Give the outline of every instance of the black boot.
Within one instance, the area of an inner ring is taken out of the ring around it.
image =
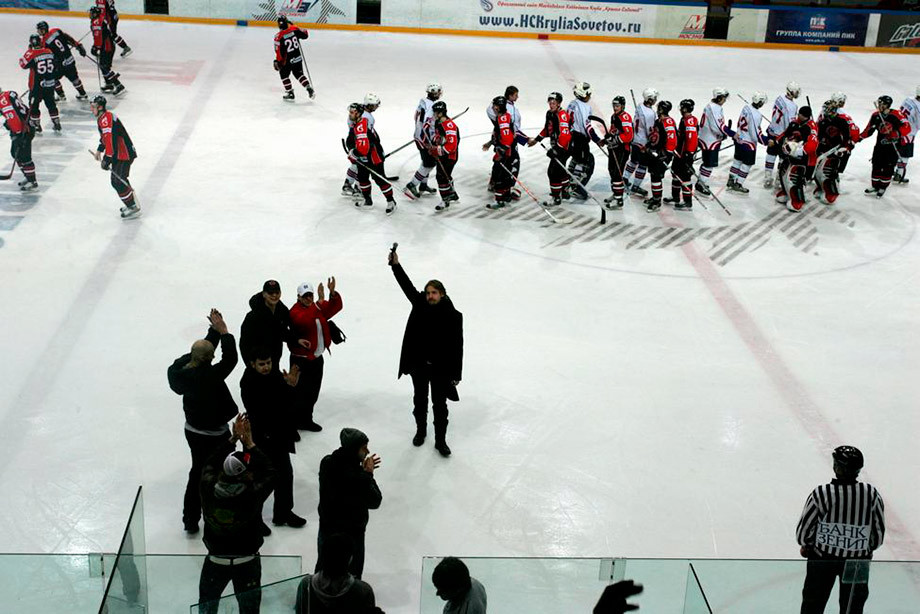
[[[417,423],[417,429],[415,434],[412,440],[414,446],[418,447],[423,445],[427,435],[427,425],[424,423]]]
[[[446,434],[447,424],[435,424],[435,449],[444,457],[448,457],[451,455],[451,451],[446,442]]]

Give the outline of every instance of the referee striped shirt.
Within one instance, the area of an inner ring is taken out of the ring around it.
[[[884,503],[877,490],[869,484],[835,479],[830,483],[815,488],[807,499],[797,529],[797,540],[800,545],[811,547],[822,555],[843,558],[870,558],[873,551],[882,544],[885,532]]]

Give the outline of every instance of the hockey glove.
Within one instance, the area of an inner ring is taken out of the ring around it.
[[[90,50],[91,55],[96,56],[98,56],[100,51],[99,47],[95,45],[91,47],[91,52]]]
[[[558,156],[558,152],[556,147],[550,147],[549,149],[548,147],[546,154],[548,158],[552,159],[556,159]]]
[[[274,59],[273,63],[273,67],[275,71],[280,71],[280,66],[278,61]]]
[[[83,45],[81,44],[77,46],[77,50],[79,54],[83,57],[86,57],[86,51]]]
[[[101,167],[102,169],[107,171],[111,169],[112,161],[110,157],[106,156],[102,159],[101,163]]]
[[[436,158],[441,156],[442,152],[440,151],[440,147],[432,145],[433,146],[429,146],[428,151],[429,155]]]

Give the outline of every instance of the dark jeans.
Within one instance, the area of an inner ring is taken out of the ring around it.
[[[365,556],[365,531],[349,531],[339,530],[331,531],[325,530],[321,524],[317,536],[317,541],[318,557],[314,572],[319,572],[323,567],[323,560],[322,555],[325,538],[336,533],[346,535],[352,539],[354,551],[353,556],[348,570],[357,580],[362,578]]]
[[[216,614],[218,610],[218,601],[228,583],[232,581],[234,593],[237,594],[240,614],[258,614],[260,609],[261,593],[258,589],[261,582],[261,561],[257,554],[254,560],[238,565],[222,565],[212,562],[210,557],[206,557],[200,577],[199,590],[200,614]]]
[[[414,390],[413,399],[414,408],[413,413],[417,426],[427,426],[428,401],[430,387],[434,423],[436,435],[444,436],[448,423],[447,395],[450,382],[444,377],[434,373],[431,364],[414,369],[411,375]]]
[[[313,411],[320,392],[323,375],[324,361],[322,356],[311,360],[293,355],[291,359],[292,364],[297,364],[300,370],[299,380],[295,390],[296,403],[295,408],[295,419],[297,427],[302,429],[313,421]]]
[[[204,435],[185,430],[185,436],[191,452],[192,460],[192,466],[189,472],[188,481],[185,493],[183,511],[183,524],[197,524],[201,517],[201,501],[199,488],[202,470],[209,456],[219,447],[225,444],[229,438],[229,430],[225,435],[215,436]]]
[[[285,450],[260,445],[267,455],[276,471],[274,483],[273,519],[284,519],[293,509],[293,471],[289,453]]]
[[[868,560],[853,560],[810,558],[807,564],[807,571],[802,593],[803,598],[800,614],[823,614],[837,577],[841,578],[839,597],[840,613],[862,614],[864,605],[868,597]],[[845,583],[843,574],[848,562],[851,567],[847,572],[847,579],[857,571],[853,568],[858,565],[863,573],[856,573],[857,577],[862,574],[861,583]]]

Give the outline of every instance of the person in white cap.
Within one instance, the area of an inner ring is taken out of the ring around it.
[[[335,276],[328,278],[329,300],[325,299],[325,288],[320,282],[316,294],[318,300],[314,300],[314,288],[308,281],[300,284],[297,290],[298,301],[290,310],[292,340],[288,343],[291,354],[291,366],[298,365],[300,372],[300,377],[295,390],[296,397],[295,414],[297,429],[318,432],[323,428],[313,420],[314,407],[319,395],[322,382],[324,362],[323,355],[332,344],[328,320],[340,311],[343,305],[341,296],[336,290]]]

